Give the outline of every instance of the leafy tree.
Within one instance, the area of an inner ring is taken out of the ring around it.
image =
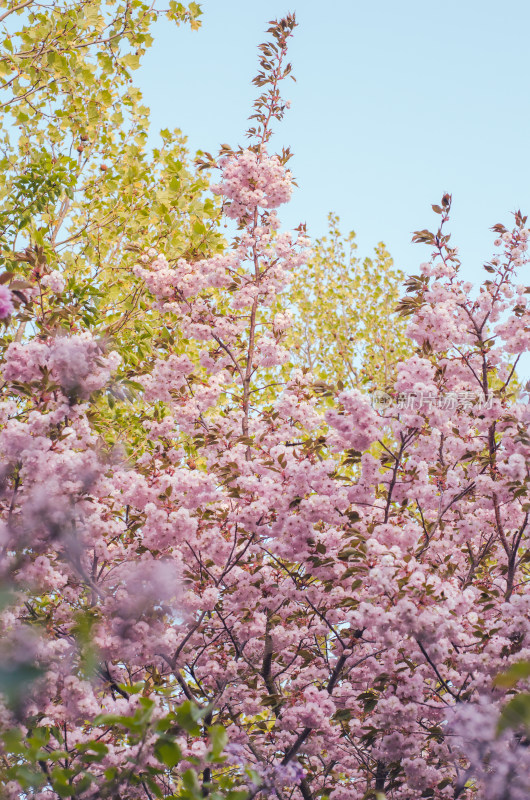
[[[328,383],[338,381],[348,388],[389,388],[395,378],[397,364],[411,353],[410,343],[406,336],[406,323],[393,313],[398,300],[404,274],[394,268],[392,259],[381,242],[376,248],[374,258],[360,259],[356,254],[355,234],[351,231],[346,237],[341,234],[339,217],[329,214],[329,234],[315,243],[312,257],[295,273],[289,292],[290,305],[294,317],[289,342],[297,364],[311,371],[317,379]]]
[[[6,28],[0,55],[0,70],[4,75],[0,201],[0,256],[8,274],[13,272],[13,279],[37,279],[41,312],[34,321],[44,332],[59,327],[70,330],[88,326],[104,336],[114,336],[124,325],[131,334],[121,352],[131,368],[153,334],[131,267],[131,252],[146,245],[163,247],[181,256],[196,256],[221,247],[215,228],[218,212],[211,198],[202,196],[208,182],[190,167],[183,137],[179,131],[161,131],[161,146],[151,154],[147,152],[148,112],[130,75],[153,40],[149,29],[162,13],[148,3],[132,2],[107,6],[97,0],[72,3],[12,3],[1,17]],[[194,2],[188,8],[172,1],[166,16],[178,24],[188,21],[197,28],[200,9]],[[59,272],[66,286],[58,299],[46,284],[51,272]]]
[[[148,111],[130,77],[153,40],[149,29],[164,14],[176,24],[188,22],[195,28],[199,26],[200,7],[171,2],[167,13],[140,1],[107,6],[99,0],[75,3],[12,3],[1,19],[6,28],[0,55],[0,71],[4,74],[0,200],[0,261],[5,269],[3,280],[20,294],[14,296],[23,308],[29,297],[22,293],[31,285],[33,303],[31,312],[19,314],[17,328],[8,327],[3,342],[4,348],[14,338],[23,339],[26,323],[45,335],[61,331],[91,330],[96,336],[113,341],[123,363],[94,423],[110,445],[126,439],[132,449],[138,413],[131,407],[115,409],[115,397],[131,397],[138,389],[135,379],[137,365],[162,343],[172,342],[177,334],[159,321],[156,310],[148,308],[132,268],[138,253],[149,247],[162,248],[178,257],[196,257],[222,249],[222,241],[216,229],[219,213],[216,202],[204,193],[209,181],[191,166],[181,131],[161,131],[161,145],[151,153],[147,150]]]

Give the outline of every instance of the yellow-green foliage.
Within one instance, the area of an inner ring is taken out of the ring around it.
[[[89,329],[122,355],[122,366],[114,389],[116,397],[134,395],[138,364],[169,348],[174,351],[190,345],[178,341],[178,331],[162,323],[141,282],[131,271],[140,254],[150,247],[163,251],[170,261],[183,257],[194,260],[223,248],[223,240],[218,232],[219,204],[208,192],[208,174],[197,171],[187,154],[185,137],[178,131],[162,130],[158,149],[148,149],[149,111],[131,77],[152,42],[151,27],[164,13],[175,24],[186,23],[198,28],[199,5],[170,2],[167,13],[141,0],[107,4],[102,0],[52,0],[44,6],[31,0],[22,4],[9,0],[6,12],[0,14],[0,273],[11,288],[38,287],[44,274],[58,270],[66,281],[66,291],[60,296],[44,291],[36,301],[40,311],[7,326],[0,340],[0,355],[12,339]],[[101,401],[101,415],[93,422],[109,442],[135,438],[133,428],[141,425],[136,408],[115,407],[112,390]]]
[[[403,274],[395,268],[392,259],[382,243],[377,244],[373,258],[360,259],[356,254],[355,234],[341,235],[338,216],[329,214],[329,234],[316,242],[313,258],[295,275],[290,297],[290,307],[296,319],[292,333],[292,343],[297,359],[301,366],[310,370],[317,380],[334,383],[341,382],[345,387],[370,388],[389,386],[393,380],[396,363],[410,355],[410,345],[405,337],[406,321],[393,313],[399,298]]]

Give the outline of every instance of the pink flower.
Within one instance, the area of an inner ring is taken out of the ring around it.
[[[10,290],[4,285],[0,285],[0,319],[5,319],[9,317],[14,311],[14,307],[12,299],[12,294]]]
[[[59,294],[63,292],[66,283],[64,278],[62,274],[58,271],[53,271],[43,277],[41,281],[41,284],[51,289],[52,292]]]

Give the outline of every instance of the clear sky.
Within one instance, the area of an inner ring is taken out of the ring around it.
[[[399,267],[412,274],[428,255],[427,247],[409,243],[413,230],[436,225],[437,218],[429,208],[447,190],[453,194],[453,241],[464,260],[465,277],[476,281],[486,275],[480,265],[489,258],[494,234],[488,229],[496,222],[511,223],[511,212],[519,207],[530,214],[530,165],[529,152],[530,3],[526,0],[447,0],[443,3],[426,0],[276,0],[203,0],[203,26],[194,33],[166,22],[157,24],[155,42],[136,78],[152,111],[153,128],[180,127],[188,136],[191,151],[201,148],[216,153],[219,143],[242,144],[255,89],[250,83],[257,70],[257,44],[263,41],[268,20],[294,10],[299,24],[289,52],[298,83],[285,82],[284,94],[293,104],[271,145],[290,145],[295,154],[290,165],[300,186],[281,215],[287,227],[304,220],[314,238],[325,233],[327,211],[340,213],[344,229],[357,231],[360,255],[368,254],[377,241],[384,240]]]

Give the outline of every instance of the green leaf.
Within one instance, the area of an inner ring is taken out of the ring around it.
[[[508,729],[518,729],[523,727],[530,731],[530,693],[520,693],[509,701],[502,711],[498,723],[497,730],[499,734]]]
[[[28,664],[21,664],[16,669],[0,668],[0,692],[5,695],[9,704],[15,706],[19,703],[23,696],[27,695],[28,687],[44,673],[44,669]]]
[[[182,777],[182,781],[184,786],[189,792],[196,793],[200,792],[200,788],[198,780],[197,775],[194,770],[188,769],[183,773]]]
[[[121,57],[120,62],[130,69],[135,70],[140,66],[140,61],[139,56],[131,54],[126,55]]]
[[[178,725],[192,735],[199,735],[200,731],[200,726],[196,723],[209,712],[207,709],[201,709],[189,701],[185,701],[175,712],[175,718]]]
[[[521,661],[513,664],[504,672],[496,676],[493,682],[494,686],[502,688],[512,688],[521,680],[530,677],[530,661]]]
[[[208,728],[208,732],[211,744],[209,756],[211,760],[216,760],[222,756],[222,753],[227,743],[228,739],[225,729],[219,725],[215,725]]]
[[[176,742],[164,739],[159,739],[155,745],[155,754],[159,761],[171,769],[177,765],[182,760],[182,754],[180,749]]]
[[[108,752],[108,748],[106,744],[100,741],[90,741],[92,742],[79,743],[75,745],[76,749],[82,753],[86,753],[90,751],[99,755],[100,756],[105,756]]]

